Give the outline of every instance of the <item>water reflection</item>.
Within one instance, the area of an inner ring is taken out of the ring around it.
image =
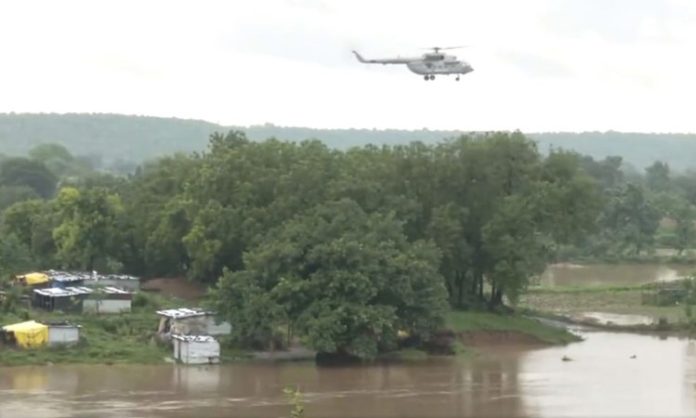
[[[567,346],[538,349],[515,347],[488,347],[478,356],[466,359],[447,358],[404,364],[379,364],[361,367],[317,368],[311,363],[289,363],[283,364],[249,363],[213,367],[145,366],[65,366],[0,368],[0,418],[11,417],[274,417],[287,416],[289,409],[281,390],[287,385],[298,385],[306,395],[308,417],[376,417],[583,416],[683,416],[696,414],[696,343],[683,339],[600,332],[584,332],[585,341]],[[560,361],[563,356],[571,357],[571,362]]]

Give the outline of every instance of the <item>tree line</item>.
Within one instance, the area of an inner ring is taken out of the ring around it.
[[[33,147],[51,140],[90,160],[93,166],[113,173],[128,173],[145,161],[179,152],[204,151],[209,134],[233,129],[243,131],[249,139],[259,141],[273,137],[291,141],[319,138],[329,147],[342,150],[373,144],[397,145],[419,141],[432,145],[444,138],[455,138],[468,132],[459,130],[339,129],[318,129],[267,124],[241,127],[225,126],[200,120],[95,113],[53,114],[0,113],[0,150],[9,155],[24,155]],[[537,142],[540,151],[546,155],[549,147],[561,147],[600,159],[614,155],[621,155],[626,163],[641,171],[656,159],[668,163],[673,170],[682,171],[695,166],[690,156],[696,151],[695,134],[606,132],[555,132],[525,133]]]
[[[271,139],[261,142],[249,141],[242,131],[212,134],[206,152],[168,156],[142,165],[131,176],[110,176],[78,165],[60,145],[42,145],[26,158],[0,162],[0,202],[6,201],[0,225],[0,273],[5,275],[26,269],[55,268],[118,271],[144,276],[184,276],[211,287],[212,304],[233,323],[236,340],[248,345],[265,346],[282,336],[299,336],[317,350],[370,357],[395,345],[400,332],[425,340],[441,325],[447,309],[497,308],[516,299],[551,260],[597,254],[635,254],[654,248],[657,231],[664,217],[673,220],[669,235],[675,248],[687,249],[693,241],[693,206],[696,200],[696,181],[693,176],[671,177],[668,165],[658,162],[637,178],[623,172],[619,156],[600,160],[556,149],[543,156],[534,142],[519,132],[465,135],[433,145],[415,142],[408,145],[355,147],[341,152],[318,141],[287,142]]]

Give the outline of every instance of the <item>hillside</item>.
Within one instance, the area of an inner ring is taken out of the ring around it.
[[[297,141],[313,138],[322,140],[329,146],[342,149],[369,144],[403,144],[413,141],[431,143],[459,135],[460,131],[415,130],[319,129],[275,126],[271,124],[247,127],[224,126],[200,120],[107,114],[0,114],[0,154],[22,155],[37,144],[52,142],[62,144],[75,154],[111,162],[128,161],[136,163],[176,152],[188,152],[204,150],[210,133],[238,129],[245,131],[251,140],[261,140],[271,137],[286,140]],[[541,151],[546,152],[553,147],[572,150],[598,158],[603,158],[609,155],[621,155],[629,164],[642,169],[656,160],[667,161],[674,170],[682,170],[695,167],[691,155],[696,155],[696,134],[643,134],[612,132],[586,132],[582,133],[527,133],[537,140]]]

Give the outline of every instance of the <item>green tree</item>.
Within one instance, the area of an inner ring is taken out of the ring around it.
[[[43,198],[50,198],[55,192],[58,179],[43,163],[25,158],[11,158],[3,161],[0,167],[0,185],[7,186],[24,186],[30,188]]]
[[[657,161],[646,169],[645,179],[648,190],[657,191],[665,192],[671,188],[670,173],[669,165],[666,163]]]
[[[600,223],[604,228],[604,233],[611,235],[613,241],[619,245],[620,250],[631,249],[634,254],[639,254],[644,250],[652,247],[655,233],[659,225],[661,213],[646,196],[642,188],[633,184],[629,184],[613,193],[604,210]]]
[[[676,248],[681,255],[684,250],[691,248],[696,241],[696,232],[694,229],[694,222],[696,219],[696,212],[694,207],[685,202],[685,203],[677,207],[674,213],[674,218],[676,222],[675,234],[676,236]]]
[[[117,220],[122,210],[121,200],[118,196],[108,194],[105,190],[93,189],[80,191],[73,188],[62,188],[56,199],[56,207],[58,222],[53,234],[57,251],[56,258],[67,268],[77,268],[91,270],[98,268],[104,269],[110,266],[118,252],[120,232],[117,226]]]
[[[29,247],[13,234],[3,234],[0,240],[0,279],[5,279],[15,274],[26,272],[35,267],[33,258]]]
[[[258,313],[263,310],[265,337],[279,327],[286,327],[304,337],[310,345],[320,352],[348,354],[364,358],[374,357],[381,348],[394,347],[397,331],[402,330],[425,339],[442,323],[447,304],[444,283],[437,270],[440,254],[433,244],[422,241],[410,243],[403,234],[401,224],[393,216],[366,213],[353,200],[343,200],[320,206],[269,234],[264,242],[245,256],[245,269],[238,272],[229,272],[220,279],[216,308],[228,318],[235,318],[237,336],[244,341],[258,336]]]
[[[0,211],[2,211],[15,203],[41,198],[32,187],[25,186],[0,186]]]

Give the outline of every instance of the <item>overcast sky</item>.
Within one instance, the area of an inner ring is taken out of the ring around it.
[[[689,0],[322,0],[135,1],[7,0],[0,2],[0,112],[102,112],[200,119],[227,125],[271,124],[323,128],[370,128],[553,131],[610,130],[645,132],[696,132],[696,2]],[[476,69],[458,82],[449,77],[427,82],[403,67],[359,64],[349,51],[356,49],[367,57],[421,54],[425,46],[469,45],[453,52]]]

